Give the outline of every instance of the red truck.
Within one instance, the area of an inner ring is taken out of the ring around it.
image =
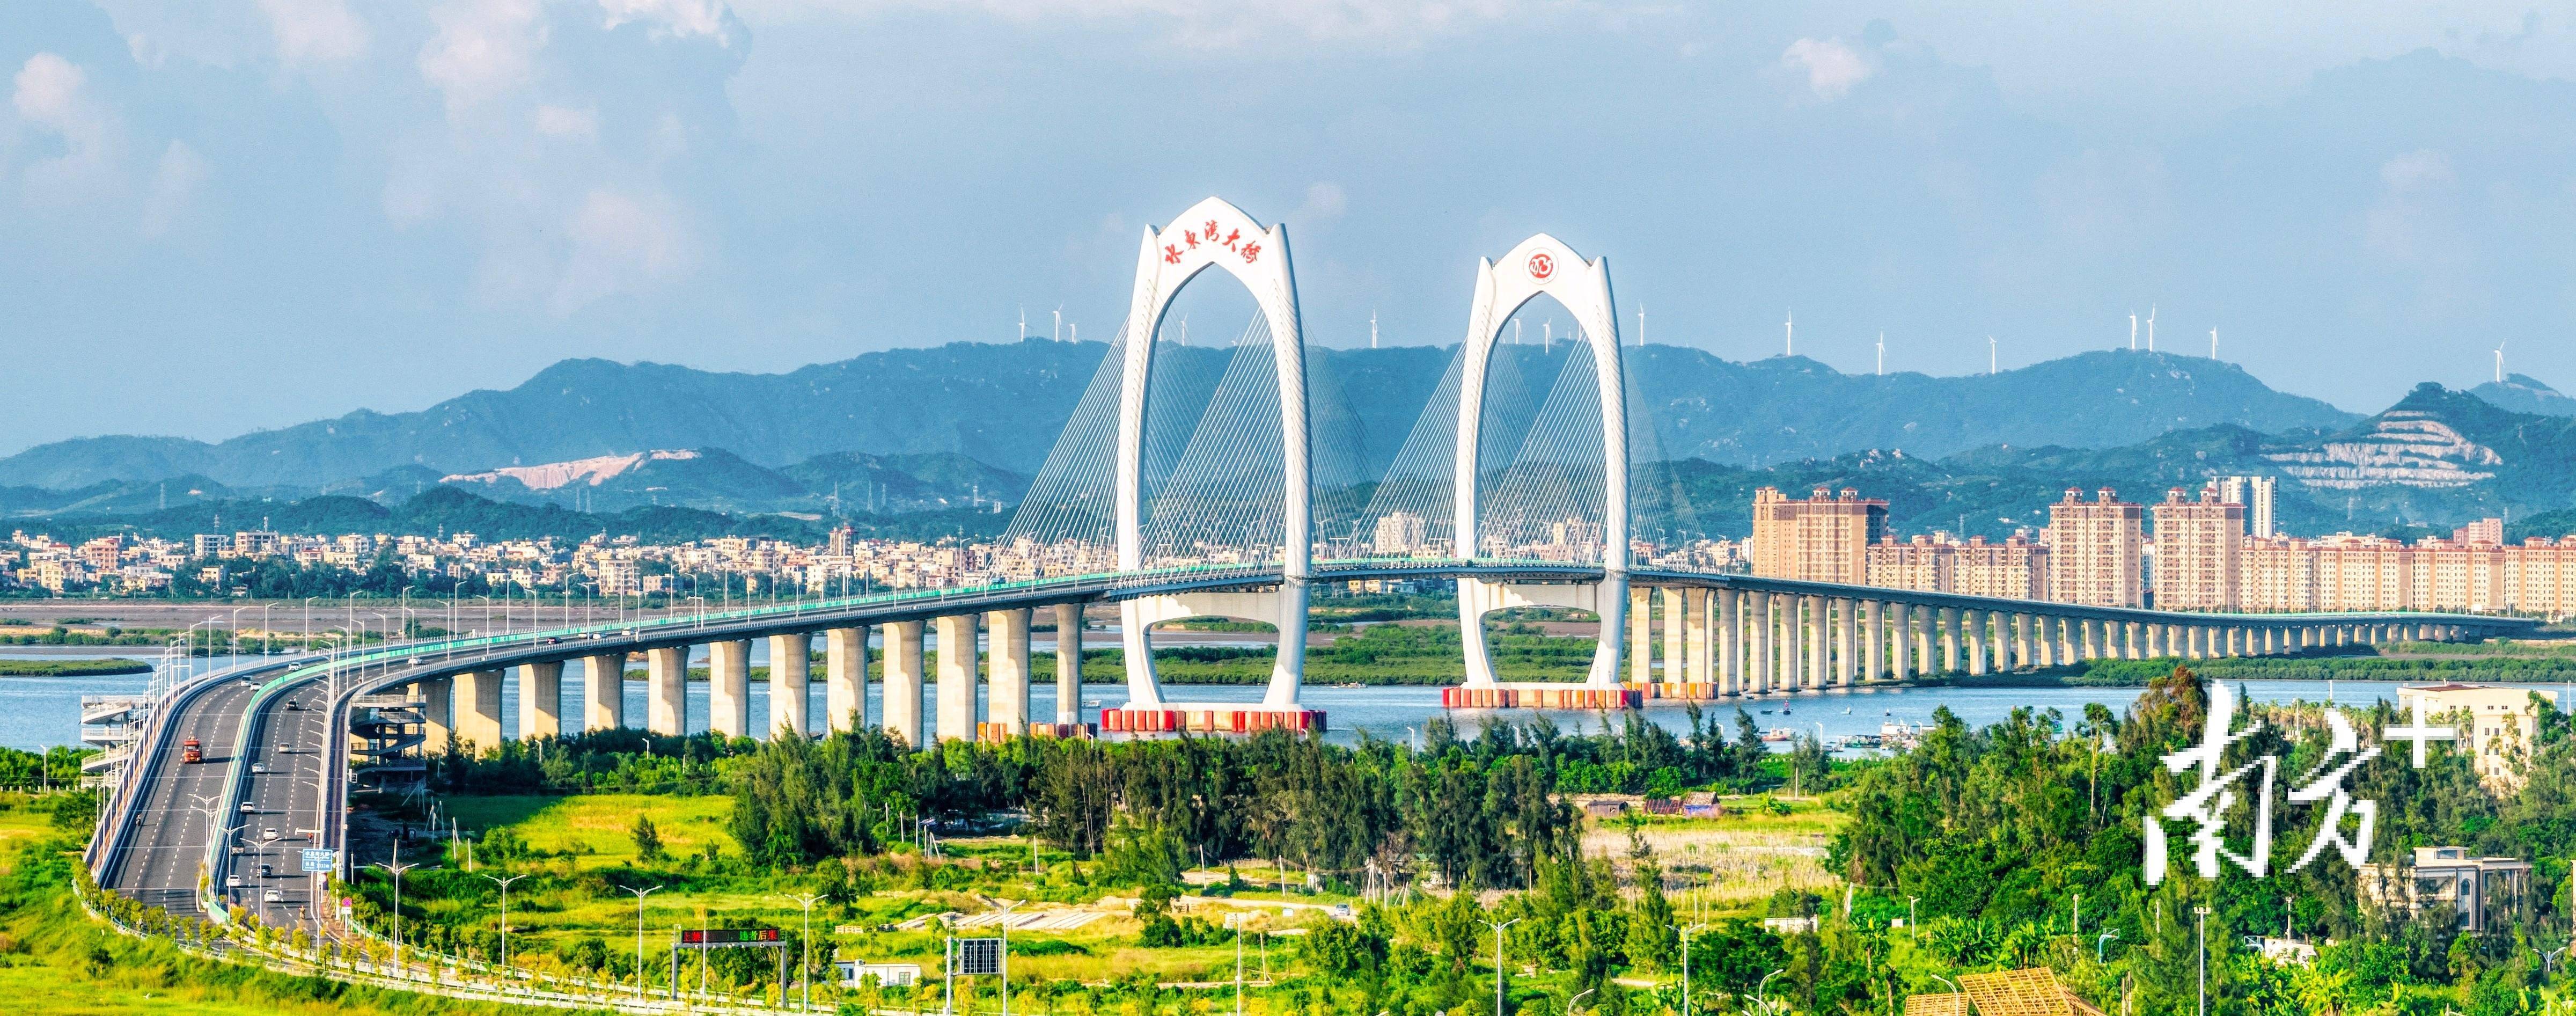
[[[183,741],[183,762],[189,764],[199,763],[203,761],[203,752],[202,747],[198,739],[192,737]]]

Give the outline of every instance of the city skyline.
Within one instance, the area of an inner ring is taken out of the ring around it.
[[[170,11],[116,2],[12,11],[0,56],[11,101],[0,113],[0,219],[29,241],[9,254],[1,351],[39,384],[0,448],[101,431],[217,437],[365,408],[399,412],[583,355],[765,372],[881,348],[1051,331],[1056,308],[1087,335],[1114,329],[1132,228],[1205,193],[1227,193],[1298,238],[1308,329],[1317,345],[1397,343],[1448,342],[1474,257],[1540,228],[1619,263],[1624,311],[1652,307],[1652,337],[1742,359],[1776,350],[1783,309],[1798,312],[1802,355],[1866,374],[1884,330],[1888,368],[1958,375],[2015,363],[2127,343],[2129,314],[2156,314],[2159,348],[2197,353],[2216,327],[2226,356],[2291,391],[2369,409],[2421,379],[2466,386],[2503,369],[2565,379],[2576,357],[2545,340],[2565,323],[2552,281],[2570,265],[2557,138],[2576,44],[2566,27],[2513,8],[2361,9],[2331,38],[2263,14],[2069,15],[2079,21],[2032,28],[2001,11],[1862,4],[1749,15],[1657,8],[1220,7],[991,5],[933,11],[765,3],[445,4],[418,11],[360,11],[336,2]],[[1587,146],[1634,154],[1609,170],[1564,156]],[[332,377],[329,385],[274,386],[281,369]],[[1558,59],[1607,69],[1595,81],[1551,71]],[[1214,294],[1195,311],[1222,320],[1242,309]],[[1410,124],[1452,124],[1433,151]],[[2358,354],[2334,372],[2313,369],[2328,351]]]

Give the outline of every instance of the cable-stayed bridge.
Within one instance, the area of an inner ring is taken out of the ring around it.
[[[1301,702],[1310,594],[1316,583],[1437,579],[1458,585],[1463,681],[1443,694],[1452,708],[1629,708],[1653,699],[1798,694],[1947,673],[1978,674],[2094,659],[2258,655],[2391,640],[2480,638],[2529,630],[2530,619],[2421,613],[2256,615],[2180,613],[1776,580],[1699,570],[1664,541],[1637,537],[1637,504],[1650,498],[1666,521],[1688,513],[1660,463],[1653,423],[1632,404],[1608,266],[1542,234],[1477,267],[1467,332],[1427,408],[1383,468],[1369,468],[1349,413],[1318,423],[1311,407],[1337,385],[1304,346],[1287,233],[1212,197],[1142,237],[1128,319],[996,551],[1018,579],[982,586],[815,599],[709,614],[387,646],[325,660],[297,657],[221,673],[173,690],[156,707],[107,804],[88,860],[102,885],[191,913],[219,901],[255,908],[280,925],[310,916],[311,886],[293,877],[228,886],[273,831],[297,845],[329,850],[346,878],[346,813],[353,772],[389,782],[419,773],[423,750],[637,725],[664,735],[695,730],[687,689],[691,661],[703,649],[710,675],[703,728],[727,736],[796,736],[877,724],[904,741],[1084,734],[1079,635],[1088,606],[1115,607],[1128,697],[1098,716],[1110,733],[1318,731],[1326,718]],[[1200,616],[1275,625],[1280,643],[1264,698],[1254,705],[1168,699],[1152,665],[1153,627]],[[1487,614],[1540,605],[1589,611],[1601,621],[1589,665],[1554,682],[1500,682],[1484,638]],[[1255,313],[1220,355],[1169,356],[1187,328],[1171,318],[1176,299],[1214,267],[1250,294]],[[1031,717],[1032,628],[1055,625],[1056,716]],[[766,641],[769,713],[756,723],[749,709],[754,641]],[[630,660],[642,658],[645,716],[625,715]],[[826,716],[808,716],[809,676],[819,640]],[[208,747],[204,763],[183,763],[177,745],[192,736]],[[581,681],[576,717],[560,715],[566,677]],[[882,684],[877,715],[865,710],[872,663]],[[503,729],[504,702],[515,697],[516,729]]]

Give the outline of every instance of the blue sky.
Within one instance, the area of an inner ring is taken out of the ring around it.
[[[1802,353],[1860,372],[1883,328],[1890,370],[1982,370],[1992,334],[2006,366],[2127,342],[2128,315],[2155,308],[2159,346],[2233,359],[2280,387],[2368,412],[2419,380],[2484,381],[2500,342],[2509,368],[2575,388],[2576,16],[2507,4],[2076,5],[1835,2],[1787,5],[1461,0],[991,0],[831,3],[803,0],[437,0],[411,5],[308,0],[0,4],[0,391],[0,453],[80,433],[163,433],[212,438],[364,408],[411,410],[475,387],[509,387],[555,359],[581,355],[766,372],[892,346],[1014,338],[1022,308],[1041,334],[1058,304],[1088,337],[1107,337],[1125,306],[1138,231],[1213,192],[1291,228],[1310,342],[1364,344],[1372,312],[1388,342],[1451,342],[1462,328],[1472,263],[1542,229],[1612,260],[1626,325],[1645,307],[1650,338],[1743,358],[1773,354],[1792,308]]]

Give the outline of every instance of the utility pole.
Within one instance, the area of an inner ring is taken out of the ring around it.
[[[1681,934],[1682,956],[1682,995],[1681,1016],[1690,1016],[1691,1010],[1690,977],[1690,936],[1693,931],[1706,927],[1706,924],[1693,924],[1683,928]]]
[[[1520,917],[1504,922],[1482,921],[1493,928],[1496,943],[1495,978],[1495,1016],[1503,1016],[1505,981],[1505,957],[1503,931],[1510,926],[1520,922]]]
[[[799,903],[803,909],[802,932],[803,959],[799,978],[803,986],[803,1005],[807,1010],[811,1010],[811,906],[821,898],[820,894],[810,894],[788,897]],[[782,982],[781,989],[781,1000],[783,1005],[785,986]],[[1007,994],[1004,1002],[1007,1006]]]
[[[401,899],[401,878],[403,873],[418,864],[403,864],[399,862],[399,839],[393,846],[393,862],[377,862],[371,865],[389,872],[394,880],[394,895],[393,922],[396,951],[396,963],[398,968],[403,967],[405,943],[402,932],[400,907]]]

